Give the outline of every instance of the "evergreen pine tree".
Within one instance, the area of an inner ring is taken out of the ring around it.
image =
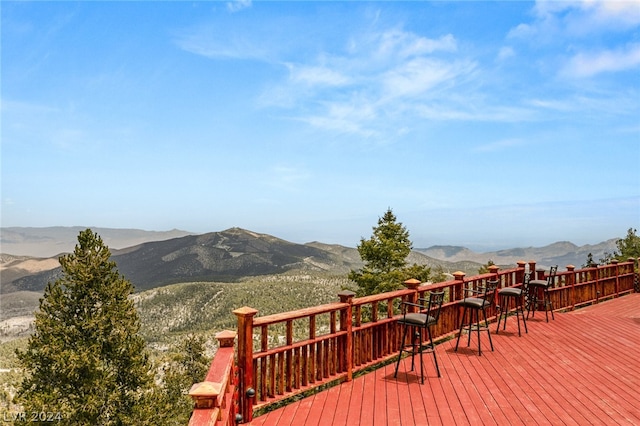
[[[397,220],[390,207],[379,220],[377,226],[373,228],[373,234],[369,240],[362,238],[357,248],[361,258],[365,264],[361,270],[349,272],[349,278],[359,285],[358,294],[362,296],[396,290],[406,279],[413,278],[426,282],[429,277],[430,269],[423,265],[407,265],[406,259],[411,252],[412,246],[407,229]]]
[[[73,253],[60,257],[62,277],[47,286],[35,317],[35,332],[29,339],[26,350],[16,353],[26,374],[17,395],[17,400],[28,411],[61,413],[62,421],[58,424],[77,425],[129,425],[146,423],[137,415],[141,412],[137,405],[145,392],[152,385],[149,364],[145,350],[145,342],[139,334],[140,323],[138,315],[130,296],[134,290],[132,284],[117,272],[115,262],[110,260],[111,252],[98,235],[88,229],[79,233],[78,242]]]
[[[630,258],[636,259],[640,258],[640,236],[637,235],[637,230],[633,228],[629,228],[625,237],[616,241],[617,250],[612,253],[605,252],[604,258],[599,260],[602,264],[606,264],[610,262],[614,259],[621,261],[626,261]]]

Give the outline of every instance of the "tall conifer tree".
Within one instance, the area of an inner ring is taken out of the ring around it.
[[[357,248],[361,258],[365,264],[361,270],[351,270],[348,277],[359,285],[358,294],[362,296],[396,290],[402,286],[403,281],[410,278],[414,278],[423,281],[428,281],[431,269],[423,265],[414,264],[409,266],[406,260],[412,249],[412,243],[409,237],[409,233],[402,223],[398,222],[390,207],[378,221],[377,226],[373,228],[373,234],[367,241],[362,237]]]
[[[35,333],[30,337],[26,351],[18,351],[18,357],[26,373],[16,399],[28,411],[61,413],[62,421],[58,424],[79,425],[130,425],[147,423],[137,415],[141,412],[138,406],[145,391],[152,385],[149,364],[145,349],[145,342],[139,334],[140,322],[135,306],[129,297],[133,291],[133,285],[118,273],[115,262],[110,260],[111,252],[98,235],[88,229],[79,233],[78,242],[73,253],[60,257],[62,277],[47,285],[35,319]]]

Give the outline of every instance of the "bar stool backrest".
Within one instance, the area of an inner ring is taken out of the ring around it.
[[[523,280],[521,288],[524,294],[528,293],[529,283],[531,280],[532,273],[530,272],[525,272],[523,278]]]
[[[501,281],[497,280],[487,280],[485,284],[484,293],[484,300],[490,305],[492,304],[495,296],[496,291]]]
[[[438,322],[442,306],[444,299],[445,292],[443,291],[438,292],[432,291],[429,295],[428,307],[427,314],[430,318],[430,319],[434,324]]]
[[[547,276],[547,287],[553,287],[558,268],[558,264],[550,268],[549,273]]]

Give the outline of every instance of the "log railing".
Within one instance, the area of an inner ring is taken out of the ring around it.
[[[218,342],[219,348],[212,362],[204,382],[194,384],[189,392],[194,401],[194,410],[190,419],[189,426],[202,426],[206,425],[227,426],[235,425],[240,420],[238,412],[238,402],[241,400],[237,392],[237,370],[235,360],[235,354],[234,341],[237,333],[229,331],[223,331],[216,335]]]
[[[339,292],[339,302],[260,317],[255,309],[244,307],[234,311],[238,321],[236,359],[229,355],[228,347],[221,346],[214,359],[206,381],[193,387],[191,393],[196,404],[190,425],[227,425],[250,422],[254,413],[338,382],[347,381],[373,367],[387,362],[398,354],[400,342],[400,331],[397,321],[400,315],[399,307],[402,301],[414,301],[419,297],[424,297],[431,291],[445,291],[445,298],[439,322],[433,331],[434,338],[441,340],[455,336],[458,330],[461,313],[457,303],[464,297],[466,289],[477,289],[491,279],[499,279],[500,287],[519,286],[526,270],[535,271],[536,278],[545,279],[545,270],[536,270],[536,262],[518,262],[516,268],[501,270],[496,266],[489,267],[489,273],[468,277],[462,272],[454,273],[454,280],[422,285],[417,279],[404,282],[406,289],[358,298],[350,291]],[[608,265],[576,270],[573,265],[567,265],[566,271],[558,273],[550,291],[554,310],[570,310],[634,291],[634,258],[626,262],[615,261]],[[213,387],[227,389],[212,398],[210,382],[224,381],[227,376],[226,383]],[[495,316],[497,311],[493,308],[488,315]]]

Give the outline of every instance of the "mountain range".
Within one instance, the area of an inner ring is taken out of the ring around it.
[[[279,274],[294,270],[337,275],[343,275],[363,265],[355,248],[316,242],[297,244],[268,235],[237,228],[197,235],[182,231],[156,232],[103,228],[95,228],[97,232],[111,249],[113,259],[117,264],[119,272],[133,283],[137,292],[174,283],[204,281],[233,282],[247,276]],[[55,280],[60,273],[57,256],[40,257],[26,254],[30,248],[36,253],[71,252],[75,244],[74,239],[83,228],[1,228],[2,254],[0,266],[1,294],[19,291],[41,292],[49,281]],[[578,267],[585,263],[590,252],[597,261],[606,252],[614,252],[616,238],[594,245],[577,246],[569,242],[559,242],[543,247],[517,248],[484,253],[477,253],[460,246],[436,246],[414,249],[408,258],[408,262],[442,267],[446,273],[461,270],[469,275],[475,274],[480,266],[491,260],[496,264],[511,267],[519,260],[534,260],[541,266],[573,264]],[[21,254],[8,253],[13,248]],[[137,243],[130,246],[125,245],[131,242]]]

